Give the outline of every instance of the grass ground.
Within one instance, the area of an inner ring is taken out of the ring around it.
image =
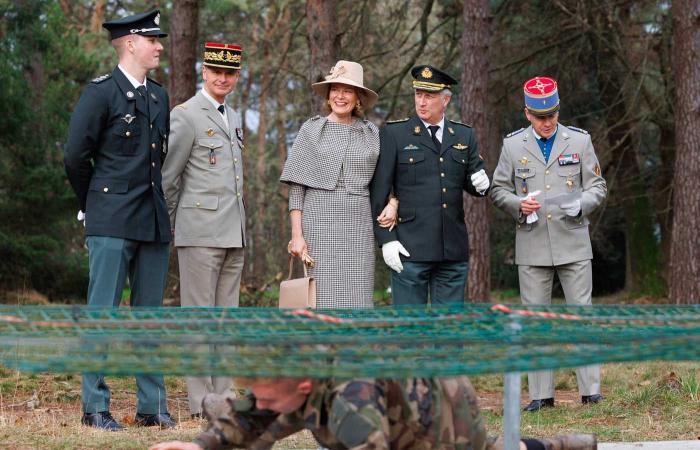
[[[649,362],[645,363],[607,365],[603,367],[603,390],[606,400],[598,405],[580,405],[574,370],[561,370],[556,374],[557,408],[533,414],[522,414],[522,434],[529,436],[544,436],[573,431],[595,433],[604,441],[677,440],[700,440],[700,366],[696,363]],[[129,429],[122,433],[108,433],[80,426],[80,378],[74,375],[56,374],[25,374],[0,368],[0,442],[6,450],[33,449],[143,449],[156,442],[175,439],[188,440],[197,434],[204,424],[202,420],[190,420],[187,408],[184,380],[172,377],[166,378],[170,412],[180,423],[173,431],[133,427],[135,386],[131,378],[109,378],[108,382],[112,388],[112,414]],[[490,434],[500,434],[502,423],[502,377],[498,375],[472,377],[480,397],[480,401]],[[278,449],[309,449],[318,447],[309,433],[300,433],[278,444]],[[528,401],[523,394],[522,403]]]

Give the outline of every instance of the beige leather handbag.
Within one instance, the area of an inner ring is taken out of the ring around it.
[[[294,257],[290,257],[289,268],[289,274],[287,280],[283,281],[280,286],[279,304],[279,308],[316,308],[316,283],[314,278],[308,276],[307,265],[302,262],[305,277],[301,278],[292,279]]]

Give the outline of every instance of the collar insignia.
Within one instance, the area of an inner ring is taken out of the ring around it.
[[[523,156],[519,161],[521,164],[526,165],[527,165],[529,161],[527,157],[525,156]]]
[[[212,137],[214,134],[214,130],[212,128],[208,128],[206,131],[206,134],[210,137]]]
[[[128,91],[127,90],[126,95],[128,98],[132,98],[134,97],[134,93],[132,91]]]
[[[415,126],[413,131],[414,135],[419,135],[421,131],[421,130],[420,126]]]
[[[453,128],[449,127],[448,128],[448,132],[452,135],[454,135],[454,131]]]
[[[122,119],[128,124],[130,124],[135,118],[135,116],[133,116],[130,114],[126,114]]]

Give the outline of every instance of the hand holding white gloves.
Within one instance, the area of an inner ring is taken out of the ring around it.
[[[484,169],[482,169],[477,172],[471,175],[471,183],[480,194],[482,194],[490,187],[490,182],[486,174]]]
[[[383,258],[386,264],[393,270],[398,273],[402,273],[403,267],[399,254],[403,254],[404,256],[409,257],[410,255],[408,252],[398,240],[397,240],[386,243],[382,246],[382,250]]]
[[[581,200],[576,200],[566,203],[562,203],[560,206],[561,209],[564,210],[567,216],[574,217],[578,216],[581,210]]]
[[[82,210],[78,210],[80,211],[77,214],[77,220],[81,222],[82,222],[83,226],[85,226],[85,214]]]

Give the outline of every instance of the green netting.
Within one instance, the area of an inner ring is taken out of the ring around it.
[[[651,360],[700,360],[700,306],[622,305],[584,307],[558,306],[525,308],[518,306],[465,305],[439,308],[292,311],[269,308],[133,308],[101,309],[81,307],[0,307],[0,364],[25,371],[76,372],[94,371],[109,374],[162,373],[176,375],[297,376],[326,377],[374,377],[441,376],[537,370],[586,365],[594,363]]]

